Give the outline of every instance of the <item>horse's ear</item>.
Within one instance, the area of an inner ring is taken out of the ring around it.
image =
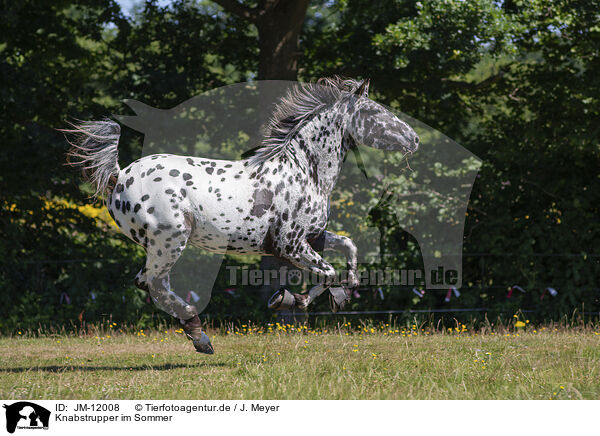
[[[368,97],[369,87],[370,83],[370,79],[364,79],[359,87],[356,91],[355,94],[361,96]]]

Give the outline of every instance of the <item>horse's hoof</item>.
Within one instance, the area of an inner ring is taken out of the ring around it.
[[[293,294],[293,295],[295,299],[295,303],[296,307],[303,310],[307,310],[310,303],[310,299],[309,299],[308,295],[298,294]]]
[[[343,309],[350,300],[350,298],[343,287],[333,287],[329,289],[330,293],[329,298],[330,305],[332,312],[336,312]]]
[[[201,324],[198,315],[196,315],[183,323],[183,328],[186,335],[192,342],[197,352],[208,354],[214,354],[214,349],[210,341],[208,336],[202,331]]]
[[[269,309],[276,310],[288,310],[295,306],[295,299],[293,294],[286,289],[281,289],[271,296],[268,302]]]
[[[214,349],[208,337],[205,333],[202,333],[200,339],[196,340],[192,340],[192,342],[197,352],[207,354],[214,354]]]

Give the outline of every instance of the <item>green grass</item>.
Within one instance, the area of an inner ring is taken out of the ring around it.
[[[9,399],[388,399],[600,399],[600,335],[591,329],[545,329],[535,332],[528,325],[528,331],[517,333],[424,332],[418,329],[393,331],[387,328],[349,332],[279,331],[263,332],[245,328],[240,331],[216,334],[212,339],[217,354],[210,356],[195,353],[190,342],[178,331],[138,333],[106,332],[102,335],[29,337],[17,335],[0,339],[0,398]]]

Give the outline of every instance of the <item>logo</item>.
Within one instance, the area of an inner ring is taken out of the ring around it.
[[[2,405],[6,410],[6,428],[9,433],[14,433],[16,429],[48,429],[50,416],[51,412],[43,407],[31,402],[22,401],[7,405]]]

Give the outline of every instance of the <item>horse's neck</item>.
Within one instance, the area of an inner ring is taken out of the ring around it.
[[[300,166],[320,190],[327,196],[331,193],[337,181],[347,150],[343,136],[342,127],[344,123],[343,117],[332,111],[319,114],[301,130],[295,139],[295,147]]]

